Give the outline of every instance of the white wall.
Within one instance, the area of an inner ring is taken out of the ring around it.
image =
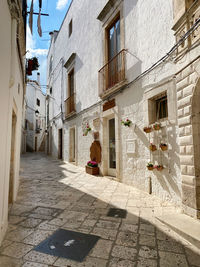
[[[96,18],[107,2],[107,0],[89,1],[74,0],[63,23],[59,33],[52,43],[49,51],[48,60],[53,55],[54,78],[49,82],[53,88],[53,96],[58,107],[54,106],[54,117],[60,111],[59,106],[63,101],[61,92],[64,87],[64,99],[67,99],[67,70],[62,68],[61,59],[64,63],[68,60],[72,53],[76,53],[75,64],[75,84],[77,117],[67,120],[64,125],[64,160],[69,160],[69,131],[71,127],[76,127],[77,153],[77,165],[84,166],[89,158],[89,149],[93,139],[91,134],[84,138],[82,132],[82,122],[87,119],[92,127],[94,118],[99,116],[102,120],[102,106],[98,106],[88,110],[84,110],[101,100],[98,95],[98,71],[104,64],[103,48],[104,44],[104,25]],[[164,156],[163,162],[168,166],[162,173],[148,173],[145,166],[150,159],[148,140],[143,131],[143,127],[148,125],[148,110],[146,98],[150,91],[156,92],[157,88],[168,91],[170,96],[169,109],[175,104],[177,98],[171,93],[177,89],[172,86],[173,80],[171,76],[175,73],[176,67],[173,61],[169,60],[132,85],[122,93],[115,97],[118,110],[117,118],[119,123],[118,132],[119,137],[120,181],[135,186],[143,190],[149,191],[149,176],[152,180],[152,192],[165,200],[171,200],[180,205],[181,201],[181,183],[178,140],[178,129],[176,113],[172,124],[165,126],[163,132],[169,132],[169,145],[171,149],[168,156]],[[174,33],[171,29],[173,25],[173,9],[172,0],[139,0],[124,0],[123,5],[125,49],[129,49],[126,56],[126,76],[129,82],[145,71],[168,52],[175,42]],[[127,140],[136,140],[136,150],[133,156],[126,153]],[[61,120],[53,128],[54,157],[57,151],[57,136],[58,128],[63,126]],[[126,128],[121,126],[120,119],[130,118],[136,127]],[[68,24],[73,19],[73,34],[68,38]],[[100,141],[103,142],[103,129],[101,120],[100,133]],[[101,163],[101,172],[103,167]]]
[[[16,24],[12,22],[7,2],[6,0],[2,0],[0,3],[0,32],[1,36],[0,49],[0,55],[2,66],[0,74],[0,120],[1,124],[0,153],[0,229],[0,244],[6,230],[8,213],[8,194],[9,188],[10,166],[11,144],[12,116],[12,111],[14,111],[17,117],[16,126],[15,150],[14,165],[14,184],[13,197],[15,201],[18,189],[19,177],[20,147],[21,137],[21,126],[23,98],[23,75],[21,71],[20,61],[19,60],[17,47],[15,42],[16,38]],[[13,29],[13,34],[12,36],[11,29]],[[13,49],[11,49],[11,44],[13,45]]]

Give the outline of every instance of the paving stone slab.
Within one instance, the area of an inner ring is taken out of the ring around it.
[[[139,258],[139,260],[137,262],[137,267],[158,267],[159,265],[158,266],[158,262],[157,260],[149,259]],[[165,267],[161,265],[160,267]],[[173,267],[172,265],[171,267]]]
[[[129,260],[125,260],[120,258],[115,258],[111,259],[111,260],[109,264],[109,267],[136,267],[136,264],[138,263]]]
[[[153,236],[145,235],[141,235],[140,233],[139,238],[139,244],[145,246],[155,247],[156,245],[156,240]]]
[[[135,248],[131,248],[117,245],[115,245],[112,251],[111,255],[114,257],[121,257],[119,258],[123,259],[127,260],[126,259],[134,261],[136,257],[137,251]]]
[[[188,263],[187,263],[185,255],[181,254],[177,254],[169,252],[159,251],[160,261],[160,266],[165,267],[188,267]]]
[[[116,244],[125,246],[134,247],[136,246],[137,242],[138,235],[136,233],[126,232],[119,232],[117,237]]]
[[[21,267],[23,262],[21,259],[18,259],[5,256],[0,256],[0,267]]]
[[[157,251],[156,249],[150,248],[146,246],[141,246],[139,250],[139,255],[141,258],[145,258],[149,259],[151,258],[156,259],[158,258]]]
[[[168,251],[176,253],[184,253],[183,248],[183,246],[177,242],[171,241],[167,241],[159,240],[157,241],[158,245],[158,249],[161,250]]]
[[[56,261],[57,257],[50,255],[49,255],[42,253],[32,250],[33,251],[31,251],[24,256],[24,260],[30,261],[38,263],[42,263],[51,265]]]
[[[39,230],[37,230],[31,234],[23,240],[23,243],[33,245],[37,245],[42,241],[46,239],[47,237],[53,233],[53,231]]]
[[[82,262],[76,262],[71,260],[63,259],[65,258],[60,258],[55,262],[53,266],[62,267],[94,267],[106,267],[107,265],[107,260],[96,258],[88,257]]]
[[[6,235],[6,239],[9,240],[19,242],[23,240],[24,238],[28,236],[32,233],[33,233],[33,230],[31,229],[19,227],[18,228],[12,231],[7,234]]]
[[[112,243],[114,242],[107,240],[102,240],[100,239],[92,250],[91,254],[90,255],[90,256],[99,258],[108,259],[109,257],[110,252],[112,247]]]
[[[121,223],[107,221],[99,220],[97,224],[96,223],[96,227],[108,229],[118,229],[118,228],[120,224]]]
[[[28,228],[34,228],[38,226],[42,221],[41,219],[27,218],[29,219],[24,220],[23,222],[19,223],[20,226]]]
[[[92,232],[92,233],[97,235],[104,239],[115,240],[116,237],[118,232],[117,230],[107,229],[95,227]]]
[[[21,258],[33,248],[33,246],[20,243],[17,242],[13,242],[12,244],[8,246],[4,249],[3,250],[1,254],[4,255],[20,259]]]
[[[44,264],[36,263],[28,261],[26,262],[21,266],[24,267],[48,267],[48,265]]]

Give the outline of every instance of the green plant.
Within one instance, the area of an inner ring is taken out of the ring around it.
[[[88,166],[93,167],[98,167],[98,163],[94,161],[88,161],[87,164]]]
[[[125,126],[130,127],[130,126],[132,122],[132,121],[127,118],[125,121],[121,120],[121,123]]]
[[[155,123],[153,126],[154,130],[160,130],[161,126],[159,123]]]
[[[151,163],[148,163],[147,166],[148,167],[152,167],[155,166]]]
[[[83,136],[87,136],[88,134],[89,131],[90,133],[91,129],[91,128],[88,123],[87,123],[85,128],[83,132]]]

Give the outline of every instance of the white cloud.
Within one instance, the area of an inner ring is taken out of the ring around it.
[[[56,5],[56,9],[59,10],[63,10],[66,6],[68,4],[69,0],[58,0]]]
[[[48,52],[48,49],[39,49],[41,48],[36,49],[36,40],[32,34],[31,34],[29,26],[27,24],[27,41],[26,50],[28,51],[27,53],[27,57],[40,56],[46,56]]]

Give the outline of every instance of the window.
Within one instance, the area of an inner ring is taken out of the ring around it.
[[[70,73],[68,74],[68,78],[69,92],[68,90],[69,96],[72,96],[74,93],[74,69],[72,69]]]
[[[50,93],[52,96],[52,86],[50,89]]]
[[[40,101],[37,97],[36,105],[37,103],[37,106],[40,106]]]
[[[120,51],[120,18],[118,15],[117,17],[113,23],[110,26],[107,30],[108,40],[108,61],[110,60],[117,55]]]
[[[163,119],[168,117],[168,112],[167,101],[167,97],[166,95],[160,98],[155,101],[156,107],[156,116],[157,120]]]
[[[71,21],[70,21],[68,29],[69,29],[69,38],[71,36],[72,32],[72,18]]]
[[[168,103],[167,92],[165,91],[149,99],[148,100],[148,110],[149,124],[154,123],[154,122],[168,118]]]

